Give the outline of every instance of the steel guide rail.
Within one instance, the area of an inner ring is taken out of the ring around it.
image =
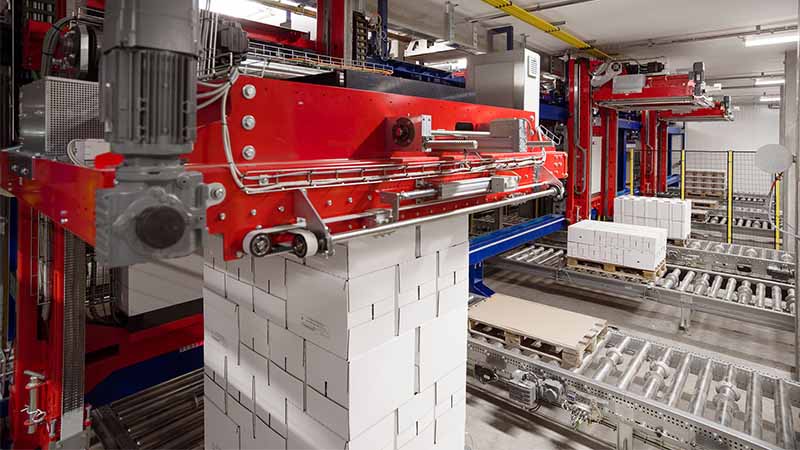
[[[490,371],[508,388],[521,373],[530,374],[542,386],[552,391],[543,397],[570,412],[573,426],[584,422],[610,422],[616,425],[618,434],[635,431],[638,438],[660,443],[661,448],[741,449],[774,449],[797,450],[796,435],[797,413],[800,402],[800,384],[685,350],[612,331],[594,353],[588,355],[581,366],[569,371],[524,350],[506,347],[500,342],[491,342],[475,335],[468,339],[468,365],[473,375]],[[556,399],[551,392],[560,391]]]
[[[637,301],[648,300],[681,308],[680,328],[689,329],[691,325],[691,314],[696,311],[747,322],[775,329],[794,332],[794,315],[796,294],[793,285],[768,280],[733,274],[669,264],[666,274],[653,282],[641,283],[608,275],[580,271],[565,267],[566,250],[558,246],[537,244],[533,246],[515,250],[491,261],[498,267],[550,279],[562,284],[586,290],[606,293],[616,298]],[[773,302],[774,298],[780,299],[780,303]]]

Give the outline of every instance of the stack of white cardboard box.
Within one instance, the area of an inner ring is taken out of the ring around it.
[[[691,232],[691,217],[692,205],[691,200],[685,200],[666,198],[628,196],[616,197],[614,203],[614,222],[658,228],[662,228],[667,231],[668,239],[685,240],[690,238]]]
[[[220,237],[211,235],[206,251],[204,303],[205,321],[205,448],[234,449],[464,450],[468,274],[468,218],[458,217],[337,244],[334,256],[299,259],[292,257],[247,258],[224,263]]]
[[[656,271],[666,257],[666,246],[667,234],[664,229],[619,223],[584,220],[568,227],[568,243],[567,256],[572,258],[587,261],[612,264],[647,271]]]

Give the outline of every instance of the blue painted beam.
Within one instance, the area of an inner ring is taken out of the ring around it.
[[[469,258],[470,270],[470,292],[487,297],[495,292],[483,283],[483,264],[485,260],[506,252],[521,245],[535,240],[565,228],[567,224],[566,218],[561,215],[551,214],[474,238],[470,242]]]
[[[566,122],[568,118],[568,113],[567,108],[559,106],[546,104],[542,103],[544,104],[540,104],[540,120]]]
[[[618,122],[618,126],[620,129],[633,130],[640,130],[641,128],[641,123],[638,121],[629,120],[625,119],[619,119]]]

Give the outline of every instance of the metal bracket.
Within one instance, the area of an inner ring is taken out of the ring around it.
[[[390,222],[398,222],[400,215],[399,211],[400,207],[401,193],[395,192],[391,192],[382,191],[380,194],[381,201],[390,205],[391,205],[391,213]]]
[[[318,239],[322,239],[324,244],[324,253],[327,255],[333,255],[333,246],[330,231],[308,197],[306,189],[294,190],[294,209],[299,218],[305,219],[307,229],[315,234]]]
[[[693,306],[692,296],[686,295],[681,295],[680,300],[681,304],[680,309],[680,319],[679,330],[686,332],[690,331],[692,318]]]
[[[18,152],[13,153],[9,153],[9,163],[11,172],[23,178],[31,180],[34,179],[33,161],[36,157]]]

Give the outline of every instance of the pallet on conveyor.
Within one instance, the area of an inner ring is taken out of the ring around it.
[[[497,342],[535,354],[545,359],[559,362],[563,368],[577,368],[586,355],[595,351],[608,332],[607,321],[599,318],[564,310],[501,294],[497,294],[469,309],[469,326],[471,333],[483,336],[490,341]]]
[[[690,239],[688,238],[686,239],[668,239],[668,245],[679,247],[686,247]]]
[[[609,263],[605,263],[569,257],[567,259],[567,267],[577,270],[585,271],[618,278],[639,281],[650,282],[654,281],[666,273],[666,260],[661,262],[654,271],[645,270]]]

